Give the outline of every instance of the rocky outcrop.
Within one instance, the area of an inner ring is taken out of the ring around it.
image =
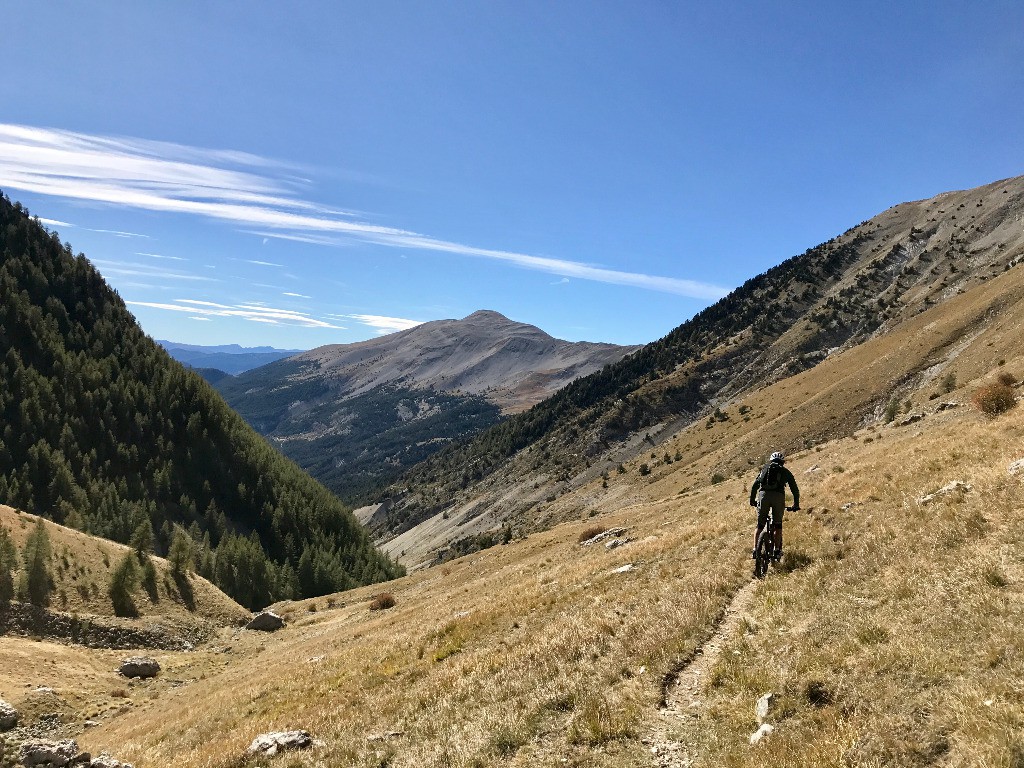
[[[56,741],[39,739],[25,742],[21,745],[19,752],[19,762],[27,768],[35,766],[43,766],[47,768],[61,768],[72,765],[89,765],[92,757],[87,753],[80,752],[77,743],[71,739]]]
[[[597,534],[592,537],[581,542],[581,546],[591,546],[606,540],[620,537],[626,533],[627,529],[623,527],[617,527],[609,529]]]
[[[123,660],[118,670],[118,673],[129,678],[149,678],[154,677],[159,673],[161,668],[159,663],[155,660],[149,657],[131,657]]]
[[[153,648],[165,650],[189,650],[208,636],[208,631],[194,628],[187,637],[182,637],[179,631],[156,627],[133,627],[114,623],[101,617],[72,615],[19,602],[13,601],[5,605],[0,605],[0,634],[16,634],[30,636],[40,636],[68,641],[95,648],[120,649],[143,648]]]
[[[314,744],[311,735],[304,729],[284,732],[271,732],[259,735],[251,744],[248,750],[249,755],[263,755],[272,756],[284,751],[308,749]]]
[[[90,761],[89,768],[135,768],[132,764],[121,761],[105,753],[102,753]]]
[[[19,751],[19,763],[27,768],[38,766],[45,768],[121,768],[133,768],[132,764],[120,761],[106,753],[102,753],[93,759],[88,752],[80,752],[76,741],[70,738],[58,741],[43,739],[34,739],[21,744]]]
[[[19,714],[15,708],[1,698],[0,700],[0,732],[8,731],[16,726],[19,718]]]
[[[962,496],[972,490],[972,485],[959,481],[953,481],[934,492],[923,496],[917,499],[918,503],[924,505],[956,495]]]
[[[285,623],[283,618],[272,611],[266,610],[254,616],[245,627],[245,629],[269,632],[281,629]]]

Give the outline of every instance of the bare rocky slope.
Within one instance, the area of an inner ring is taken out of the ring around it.
[[[1006,274],[1010,287],[1020,280],[1013,268],[1024,259],[1024,176],[897,206],[753,279],[667,335],[608,368],[569,385],[547,401],[484,432],[467,445],[450,448],[414,470],[391,488],[381,505],[363,513],[387,548],[413,566],[476,549],[520,532],[545,527],[571,513],[556,502],[564,494],[649,453],[649,463],[676,460],[661,445],[688,428],[705,429],[746,414],[727,413],[748,394],[819,365],[842,352],[889,335],[925,312],[939,318],[961,294]],[[791,435],[775,447],[792,449],[839,437],[880,416],[892,398],[925,376],[965,338],[978,333],[1009,299],[1000,293],[977,312],[954,315],[945,337],[926,349],[905,350],[885,376]],[[750,455],[734,456],[719,469],[724,475],[756,462],[767,445],[750,446]]]
[[[218,388],[232,407],[297,463],[344,498],[356,499],[453,441],[461,440],[500,420],[502,415],[522,411],[579,377],[590,374],[634,351],[636,347],[557,340],[535,326],[515,322],[494,311],[478,311],[463,319],[429,322],[408,330],[353,344],[324,346],[218,383]]]

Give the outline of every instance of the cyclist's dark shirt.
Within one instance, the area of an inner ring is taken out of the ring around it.
[[[790,470],[783,465],[779,464],[783,480],[783,493],[787,484],[793,496],[793,506],[799,508],[799,490],[794,476]],[[761,479],[764,474],[764,468],[762,468],[752,486],[750,494],[750,502],[753,506],[756,502],[757,494],[761,487]]]

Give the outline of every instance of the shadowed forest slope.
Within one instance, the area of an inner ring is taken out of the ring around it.
[[[320,594],[392,577],[401,570],[375,549],[363,528],[335,497],[265,443],[197,373],[185,369],[143,332],[121,300],[82,254],[78,256],[20,207],[0,195],[0,445],[0,501],[103,537],[126,542],[139,527],[150,527],[159,552],[167,552],[176,525],[188,531],[195,545],[199,571],[246,607],[261,606],[281,597]]]

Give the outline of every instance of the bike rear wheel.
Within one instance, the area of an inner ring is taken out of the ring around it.
[[[770,527],[766,526],[764,530],[758,535],[756,542],[753,574],[755,578],[761,579],[766,575],[771,561],[773,551]]]

